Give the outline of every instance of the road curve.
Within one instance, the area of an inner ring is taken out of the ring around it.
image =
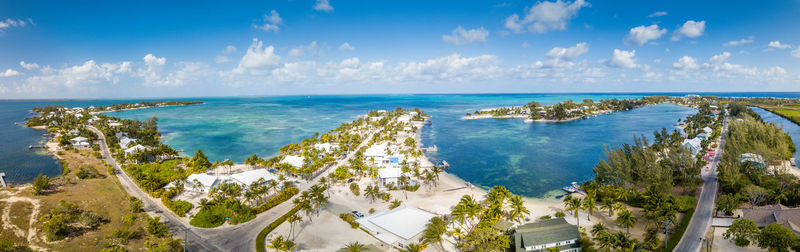
[[[703,243],[702,239],[705,235],[711,223],[715,206],[715,201],[718,185],[717,173],[716,169],[721,157],[725,143],[725,134],[728,128],[727,116],[723,122],[723,127],[720,138],[719,147],[710,168],[708,172],[701,171],[701,175],[704,181],[700,197],[693,215],[681,239],[673,251],[686,252],[695,252],[699,251]]]

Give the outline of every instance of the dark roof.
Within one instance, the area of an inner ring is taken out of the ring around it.
[[[524,251],[524,247],[529,246],[553,243],[563,241],[579,239],[581,237],[577,226],[569,224],[564,218],[556,218],[554,219],[541,220],[537,222],[525,224],[518,227],[514,235],[516,251]],[[577,242],[576,244],[564,246],[567,247],[577,246]]]
[[[749,219],[756,223],[758,227],[763,227],[776,222],[791,229],[796,233],[800,233],[800,209],[796,208],[789,208],[779,204],[761,207],[756,209],[743,209],[743,218]]]

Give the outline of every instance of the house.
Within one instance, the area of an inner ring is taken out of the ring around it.
[[[212,188],[218,184],[218,180],[216,176],[212,176],[204,173],[197,174],[192,174],[187,177],[186,182],[183,186],[188,190],[198,191],[203,192],[209,192]]]
[[[713,133],[713,129],[707,126],[702,129],[706,134],[711,135]]]
[[[408,123],[413,118],[409,115],[402,115],[396,118],[398,119],[395,119],[399,122],[403,122]]]
[[[581,106],[580,109],[583,110],[588,110],[589,108],[590,107],[583,105],[585,106]]]
[[[752,209],[742,209],[743,212],[742,217],[755,222],[758,227],[761,228],[773,223],[778,223],[792,230],[795,234],[800,235],[800,208],[790,208],[779,204]]]
[[[77,129],[73,129],[69,131],[68,134],[74,136],[76,136],[80,134],[80,133]]]
[[[141,145],[142,144],[138,144],[134,146],[126,149],[123,151],[127,154],[126,155],[134,154],[139,152],[146,151],[147,149],[146,147]]]
[[[137,139],[126,137],[128,136],[121,136],[123,137],[119,138],[119,146],[122,148],[127,148],[131,143],[135,143],[135,142]]]
[[[696,136],[696,138],[698,138],[704,140],[708,139],[710,137],[709,134],[708,134],[704,132],[705,133],[701,133]]]
[[[378,177],[380,181],[381,184],[385,186],[391,184],[397,185],[398,183],[398,179],[402,176],[403,176],[401,168],[380,168],[382,169],[378,169]]]
[[[759,168],[763,168],[766,164],[762,156],[757,154],[751,153],[742,153],[740,157],[740,162],[743,163],[752,163],[759,167]]]
[[[320,144],[315,144],[314,147],[316,149],[321,150],[325,152],[332,152],[336,149],[338,148],[338,144],[333,143],[318,143]]]
[[[87,148],[91,147],[91,145],[88,141],[88,138],[79,136],[79,137],[72,138],[70,141],[72,146],[75,148]]]
[[[437,215],[414,207],[402,205],[391,210],[382,210],[356,220],[362,227],[382,242],[398,247],[403,247],[408,244],[417,242],[421,237],[426,225],[430,219]]]
[[[245,189],[251,185],[255,182],[262,180],[262,183],[266,183],[273,180],[277,180],[277,177],[265,169],[261,168],[263,169],[258,169],[247,171],[242,172],[230,175],[230,181],[242,185]]]
[[[305,160],[303,157],[292,155],[288,155],[284,157],[284,159],[279,163],[285,163],[290,165],[296,168],[300,168],[304,166]]]
[[[387,143],[383,143],[381,144],[376,144],[366,149],[365,153],[364,151],[365,160],[370,161],[374,159],[375,162],[371,165],[383,164],[383,162],[387,157],[386,148],[387,150],[388,145]]]
[[[578,242],[580,238],[580,234],[577,226],[569,224],[564,218],[556,218],[554,219],[541,220],[537,222],[525,224],[517,227],[514,233],[514,247],[513,251],[548,251],[548,248],[556,247],[563,252],[577,252],[581,250]]]
[[[111,127],[121,127],[122,125],[121,123],[117,122],[112,122],[108,123],[108,126]]]
[[[683,141],[682,146],[683,146],[691,150],[693,155],[696,155],[702,148],[702,140],[698,138],[694,138],[692,139],[687,139]]]

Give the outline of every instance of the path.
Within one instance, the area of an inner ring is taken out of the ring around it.
[[[702,243],[702,239],[707,232],[710,226],[714,211],[715,205],[715,200],[718,186],[717,173],[716,169],[721,157],[725,143],[725,134],[728,128],[727,116],[724,121],[717,152],[711,165],[709,171],[701,171],[701,175],[704,181],[700,198],[687,228],[678,244],[673,251],[688,252],[695,252],[700,250]]]
[[[103,157],[106,162],[114,166],[116,175],[125,190],[132,196],[142,199],[145,211],[157,213],[177,237],[185,238],[186,251],[255,251],[255,239],[260,231],[275,220],[293,208],[292,199],[287,200],[271,209],[260,214],[252,220],[242,224],[212,228],[202,228],[194,227],[184,222],[170,210],[165,207],[139,188],[125,172],[111,155],[106,144],[104,134],[93,126],[86,127],[98,135]],[[313,180],[297,185],[301,192],[306,190],[331,171],[336,170],[328,168]],[[348,154],[344,159],[340,160],[334,165],[329,167],[337,167],[341,164],[345,164],[354,156],[355,152]],[[368,144],[374,132],[368,133],[366,138],[356,149]]]

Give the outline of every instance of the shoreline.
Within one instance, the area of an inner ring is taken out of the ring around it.
[[[207,103],[203,102],[202,103],[196,104],[180,104],[170,105],[152,106],[146,107],[128,108],[116,110],[105,110],[99,111],[89,112],[90,115],[94,115],[107,113],[118,112],[133,110],[149,109],[151,108],[170,107],[186,106],[197,105],[203,105]]]

